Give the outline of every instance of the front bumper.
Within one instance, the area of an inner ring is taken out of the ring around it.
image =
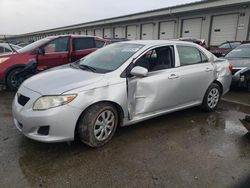
[[[35,92],[24,87],[21,87],[17,92],[21,94],[30,98],[30,99],[24,106],[20,105],[17,99],[17,93],[14,99],[12,106],[12,109],[14,120],[15,125],[19,131],[21,131],[25,136],[34,140],[50,143],[48,142],[57,142],[70,141],[74,140],[75,132],[75,127],[78,119],[81,113],[81,110],[70,106],[66,105],[61,106],[47,110],[41,111],[33,111],[32,108],[34,101],[38,99],[41,95]],[[44,126],[49,126],[49,131],[47,135],[40,134],[38,130]]]

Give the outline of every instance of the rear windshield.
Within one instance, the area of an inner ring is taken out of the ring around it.
[[[225,57],[228,58],[250,58],[250,46],[241,46],[237,48],[228,53]]]
[[[127,60],[133,55],[140,49],[145,45],[138,44],[124,43],[114,43],[98,50],[95,52],[87,56],[79,62],[79,66],[84,65],[86,65],[95,69],[96,69],[96,72],[104,73],[113,71],[118,68]]]
[[[40,40],[39,40],[24,47],[16,51],[20,52],[18,53],[23,53],[28,52],[42,45],[51,40],[52,39],[45,38]]]

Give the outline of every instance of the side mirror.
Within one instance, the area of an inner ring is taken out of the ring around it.
[[[145,68],[140,66],[138,66],[134,67],[131,71],[130,74],[137,77],[146,77],[148,73],[148,69]]]
[[[45,53],[45,49],[43,48],[39,48],[38,50],[38,54],[44,55]]]
[[[33,54],[40,55],[44,55],[45,54],[45,50],[41,48],[36,49],[34,52],[33,50]]]

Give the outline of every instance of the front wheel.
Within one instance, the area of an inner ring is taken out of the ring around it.
[[[16,76],[17,73],[23,69],[24,68],[19,67],[21,68],[16,68],[11,70],[7,75],[6,80],[6,85],[7,89],[13,91],[17,90],[20,85],[20,84]]]
[[[118,115],[117,111],[114,106],[108,103],[100,103],[92,106],[83,113],[80,118],[78,124],[78,134],[81,141],[91,147],[99,147],[105,144],[109,141],[110,141],[114,134],[116,130],[118,123]]]
[[[221,88],[216,84],[214,83],[210,85],[205,94],[202,105],[201,104],[202,109],[208,112],[212,111],[216,109],[218,104],[220,100],[221,94]]]

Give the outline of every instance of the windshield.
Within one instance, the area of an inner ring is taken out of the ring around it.
[[[44,44],[50,40],[51,39],[45,38],[40,40],[39,40],[24,47],[18,50],[17,49],[18,53],[23,53],[31,51],[31,50],[36,48],[42,45],[43,44]]]
[[[80,68],[88,66],[86,67],[94,68],[96,73],[97,72],[102,73],[109,72],[113,71],[118,68],[127,60],[140,49],[145,45],[138,44],[124,43],[115,43],[110,45],[106,47],[102,48],[80,60],[78,64]]]
[[[11,47],[15,49],[16,51],[20,49],[21,49],[21,47],[16,45],[11,44]]]
[[[238,42],[232,42],[230,43],[229,42],[221,44],[218,48],[224,48],[229,49],[233,48],[233,49],[237,47],[242,43]]]
[[[235,49],[228,53],[225,57],[228,58],[250,58],[250,46],[243,46],[239,47]]]

